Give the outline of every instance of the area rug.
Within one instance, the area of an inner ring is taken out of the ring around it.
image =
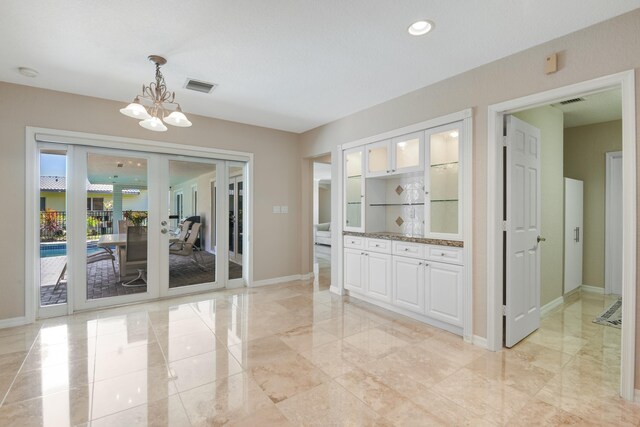
[[[616,301],[608,308],[594,319],[592,323],[597,323],[602,325],[609,326],[621,329],[622,321],[621,315],[622,313],[622,299],[620,298]]]

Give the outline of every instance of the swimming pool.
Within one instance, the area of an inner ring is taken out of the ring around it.
[[[61,256],[67,256],[67,245],[65,241],[61,243],[41,243],[40,248],[40,257],[43,258]],[[87,253],[89,254],[96,253],[102,249],[97,246],[96,242],[87,242]]]

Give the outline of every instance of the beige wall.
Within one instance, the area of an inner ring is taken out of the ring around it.
[[[325,223],[331,221],[331,185],[320,183],[318,191],[318,223]]]
[[[496,61],[364,110],[304,133],[301,137],[302,146],[301,159],[329,152],[337,145],[472,107],[473,113],[473,239],[473,313],[474,334],[486,338],[486,280],[488,259],[486,254],[487,138],[487,109],[489,105],[631,69],[636,70],[636,103],[640,96],[640,79],[636,69],[640,66],[640,9]],[[543,71],[545,56],[554,52],[559,52],[559,71],[547,76]],[[640,357],[640,347],[635,353]],[[636,107],[636,114],[640,114],[640,109]],[[636,369],[640,374],[640,363]]]
[[[544,106],[513,114],[518,118],[538,128],[541,134],[541,233],[547,240],[540,245],[541,261],[541,297],[540,304],[543,306],[563,295],[563,265],[564,255],[563,242],[564,230],[563,155],[563,112],[551,106]]]
[[[564,169],[566,177],[582,180],[584,184],[584,207],[583,284],[596,287],[604,287],[605,237],[605,173],[606,169],[605,154],[609,152],[622,150],[622,120],[565,129]]]
[[[189,116],[193,123],[192,128],[172,128],[164,133],[149,132],[141,128],[136,121],[122,115],[118,111],[126,102],[118,102],[4,83],[0,83],[0,124],[1,134],[0,181],[13,183],[5,188],[3,199],[7,205],[13,207],[12,221],[0,221],[0,232],[4,235],[15,234],[15,230],[25,230],[25,126],[33,126],[162,141],[254,153],[254,280],[258,280],[301,274],[300,227],[301,187],[298,138],[296,134],[192,115]],[[25,263],[23,238],[17,238],[12,245],[0,247],[0,269],[3,273],[1,279],[0,320],[24,315]],[[289,214],[272,214],[272,205],[289,205]]]

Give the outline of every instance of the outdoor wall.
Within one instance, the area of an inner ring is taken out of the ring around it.
[[[338,145],[468,108],[473,108],[473,186],[470,190],[473,196],[473,260],[472,271],[473,293],[473,326],[475,335],[486,338],[487,312],[487,267],[489,260],[486,253],[487,233],[487,113],[489,105],[628,70],[636,70],[636,106],[640,97],[639,77],[637,70],[640,64],[640,9],[629,13],[496,61],[353,114],[302,134],[300,159],[304,176],[308,175],[308,158],[332,151]],[[555,52],[559,53],[559,71],[548,76],[543,71],[545,56]],[[640,340],[636,340],[636,354],[640,357]],[[640,373],[640,364],[637,363],[636,372]],[[302,220],[307,221],[311,216],[303,216]],[[636,108],[636,114],[640,116],[640,108]],[[303,229],[311,228],[303,222]],[[640,326],[636,330],[640,337]]]
[[[0,300],[0,320],[24,316],[25,264],[24,251],[25,207],[25,126],[32,126],[185,144],[254,153],[254,233],[252,242],[254,246],[254,281],[300,274],[300,201],[301,197],[298,136],[292,133],[192,115],[185,111],[194,125],[189,128],[171,128],[165,133],[150,132],[140,127],[136,121],[122,115],[118,112],[129,100],[119,102],[5,83],[0,83],[0,124],[1,134],[0,181],[12,183],[6,187],[3,199],[7,206],[13,206],[12,221],[2,221],[0,231],[5,235],[18,233],[12,244],[0,247],[0,269],[3,273],[0,282],[2,293]],[[272,214],[272,205],[289,205],[289,214]]]
[[[66,197],[65,193],[57,192],[40,192],[40,197],[45,197],[45,208],[57,211],[66,211]]]
[[[545,106],[513,114],[518,118],[538,128],[541,133],[541,233],[547,240],[540,244],[541,268],[541,296],[540,305],[542,306],[562,296],[563,290],[564,268],[563,264],[564,256],[564,202],[563,179],[563,111],[551,106]]]
[[[318,223],[325,223],[331,221],[331,185],[323,182],[320,182],[318,189]]]
[[[606,167],[605,156],[607,152],[622,151],[622,120],[618,120],[598,124],[568,128],[564,130],[565,145],[564,152],[564,168],[566,177],[584,181],[584,207],[583,284],[595,287],[604,287],[605,245],[605,199]]]

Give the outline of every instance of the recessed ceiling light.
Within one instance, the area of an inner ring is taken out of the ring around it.
[[[36,70],[31,68],[25,67],[19,67],[18,69],[19,73],[27,77],[34,78],[38,76],[39,72]]]
[[[410,35],[416,36],[420,36],[428,33],[433,29],[434,25],[431,21],[424,20],[420,20],[415,22],[408,27],[408,31]]]

